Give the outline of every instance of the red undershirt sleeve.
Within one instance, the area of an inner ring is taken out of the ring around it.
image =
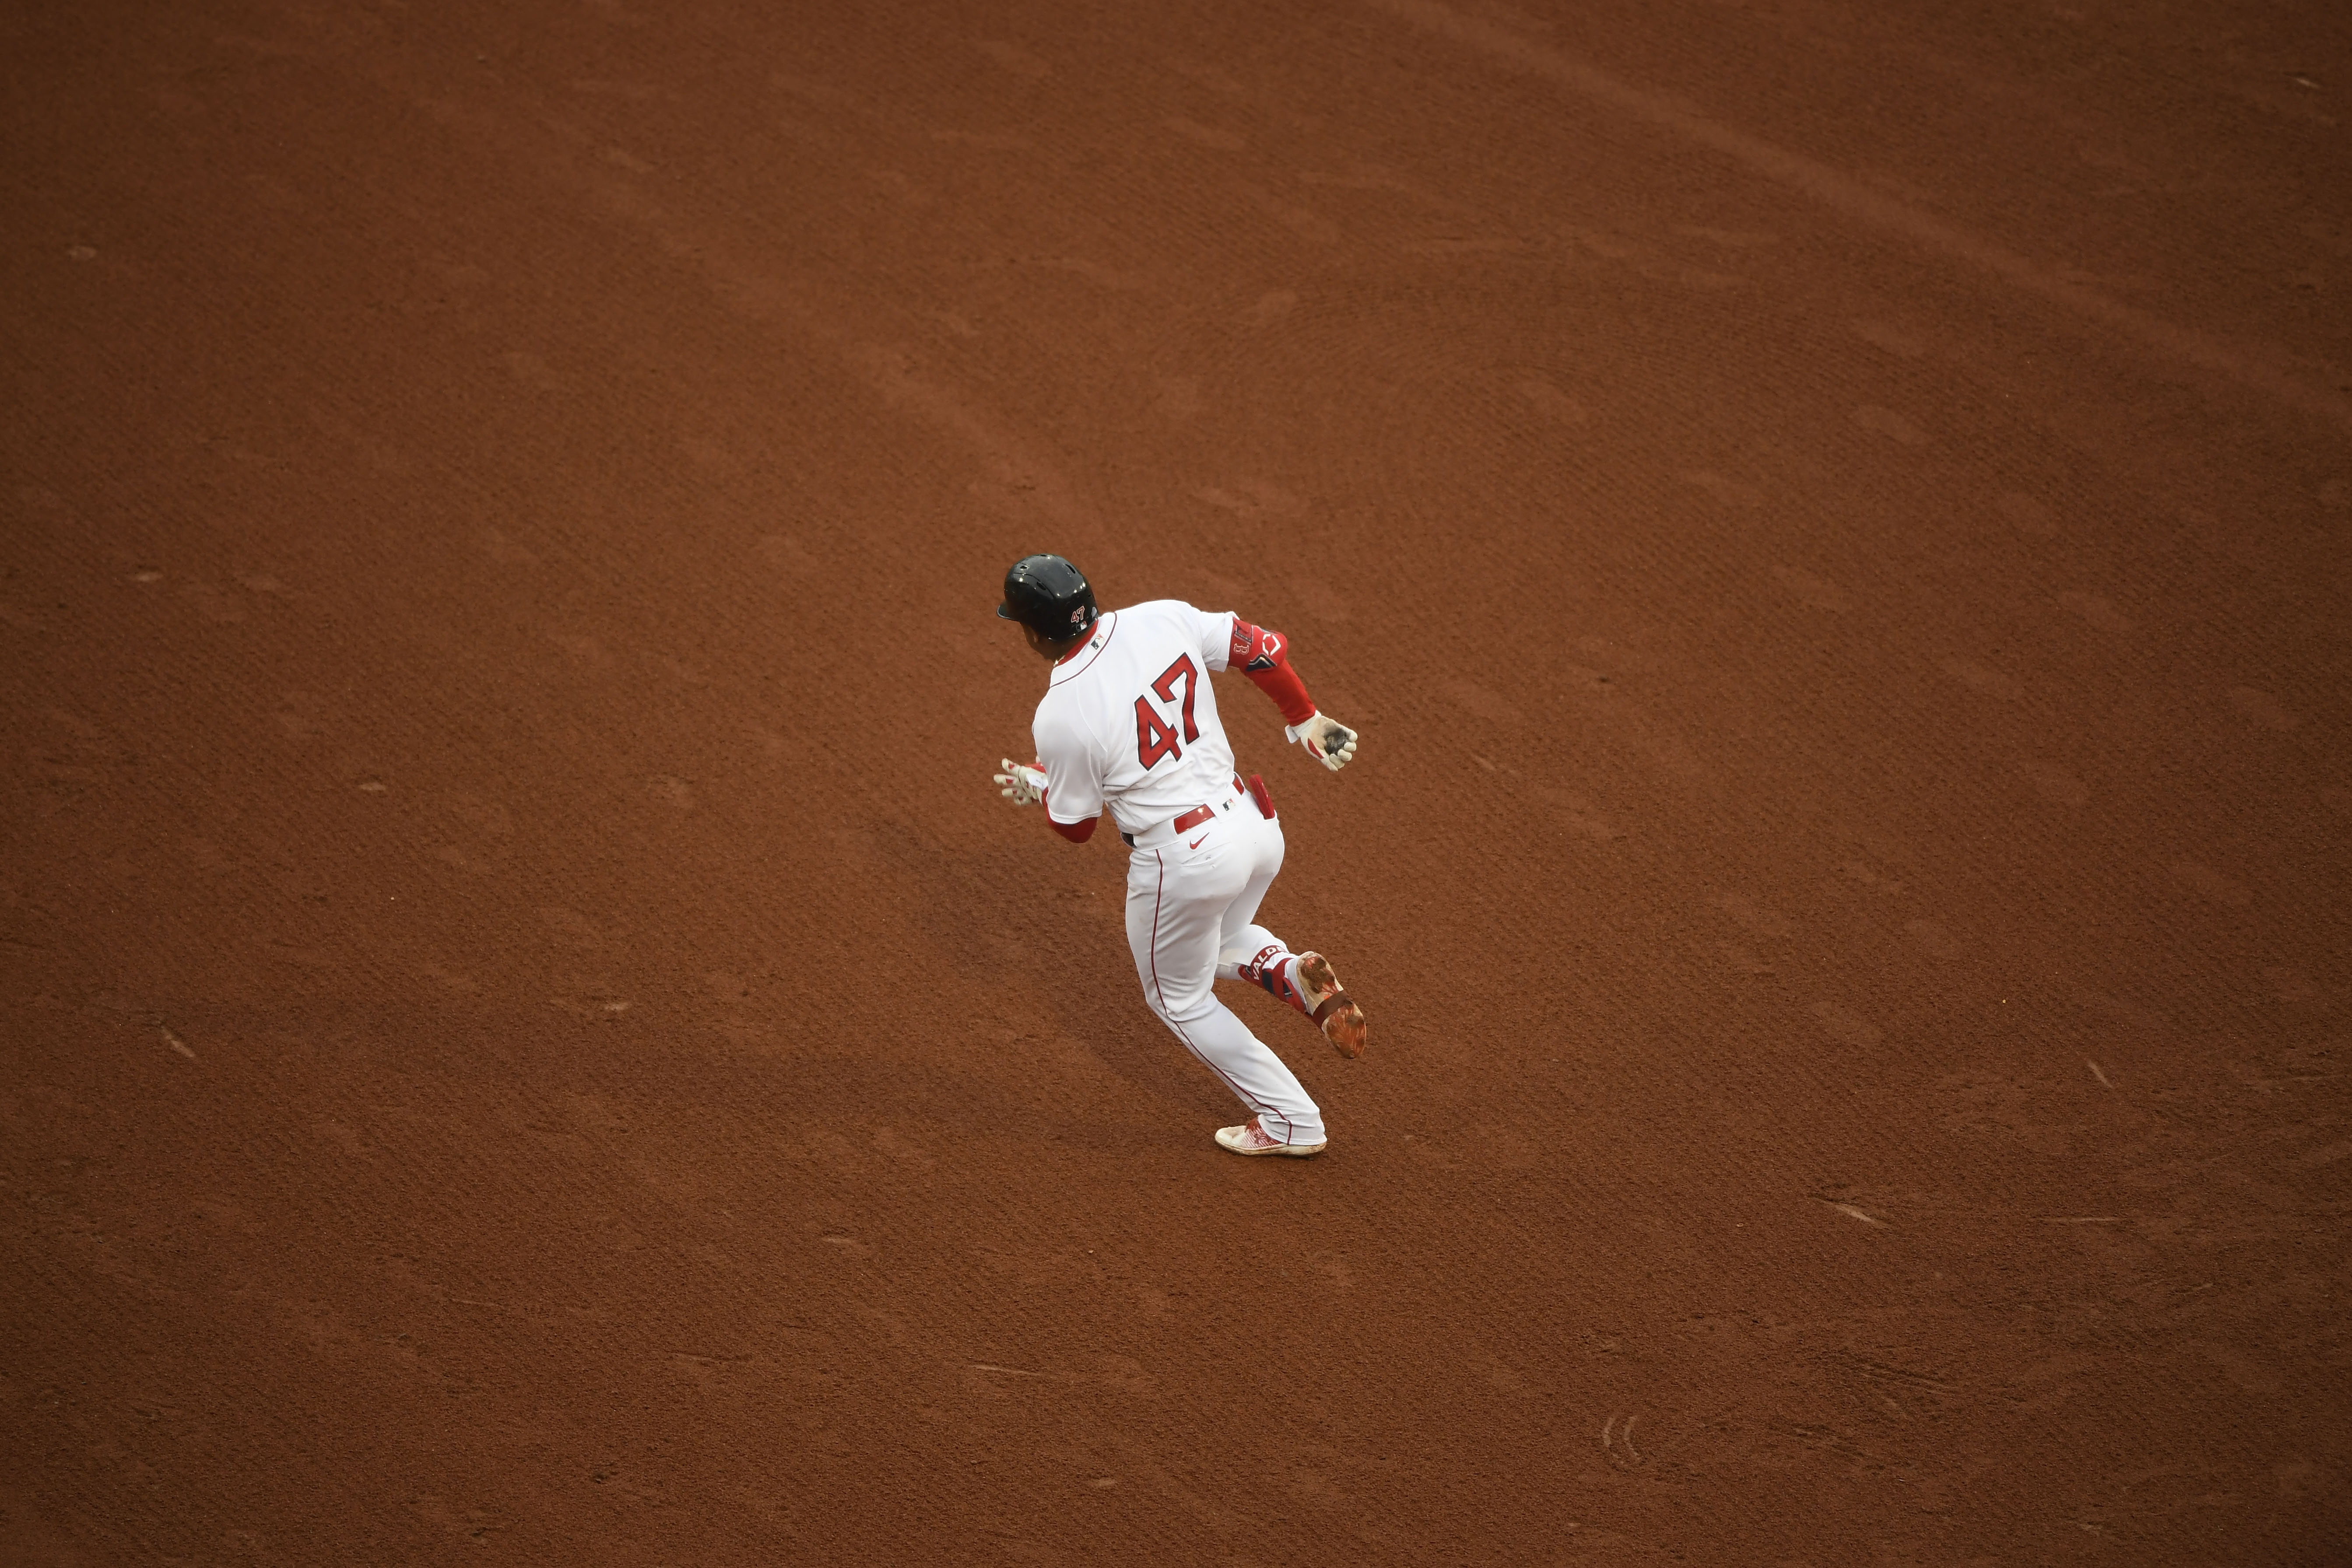
[[[1055,832],[1074,843],[1083,844],[1088,842],[1100,816],[1090,816],[1074,824],[1065,824],[1054,819],[1048,810],[1045,815],[1046,823]],[[1045,805],[1045,796],[1041,792],[1040,804]]]
[[[1287,640],[1283,635],[1245,622],[1235,616],[1228,667],[1241,671],[1275,702],[1287,724],[1297,725],[1314,716],[1317,710],[1301,679],[1287,661]]]

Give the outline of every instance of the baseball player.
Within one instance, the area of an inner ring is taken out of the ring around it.
[[[1214,979],[1253,982],[1314,1021],[1343,1057],[1359,1057],[1368,1038],[1366,1017],[1318,952],[1297,952],[1253,920],[1284,858],[1285,839],[1263,780],[1239,778],[1208,673],[1237,668],[1275,700],[1287,724],[1286,734],[1335,772],[1356,753],[1356,734],[1318,712],[1287,660],[1286,639],[1228,613],[1205,613],[1180,600],[1155,600],[1101,615],[1084,574],[1058,555],[1026,556],[1008,570],[998,616],[1021,624],[1027,644],[1053,666],[1033,727],[1036,763],[1003,763],[999,792],[1017,805],[1044,804],[1049,826],[1071,842],[1087,843],[1107,809],[1130,853],[1125,921],[1147,1004],[1189,1049],[1222,1079],[1251,1112],[1245,1123],[1216,1132],[1221,1146],[1242,1155],[1315,1156],[1328,1146],[1321,1113],[1291,1071],[1212,991]]]

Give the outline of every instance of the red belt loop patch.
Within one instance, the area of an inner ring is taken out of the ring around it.
[[[1270,820],[1276,818],[1277,814],[1270,797],[1270,794],[1261,775],[1254,773],[1249,778],[1246,788],[1248,793],[1257,806],[1263,816]]]

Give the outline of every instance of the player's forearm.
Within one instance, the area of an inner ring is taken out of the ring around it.
[[[1302,680],[1287,660],[1287,640],[1280,634],[1245,622],[1235,616],[1229,666],[1239,670],[1273,700],[1288,725],[1296,726],[1313,717],[1318,710]]]

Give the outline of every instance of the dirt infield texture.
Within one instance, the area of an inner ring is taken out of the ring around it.
[[[2352,1552],[2352,14],[2338,5],[1383,0],[871,4],[193,0],[8,7],[0,20],[5,862],[0,862],[0,1562],[38,1564],[1038,1563],[2326,1563]],[[1326,1106],[1333,1150],[1315,1163],[1236,1161],[1210,1142],[1234,1105],[1141,1005],[1119,924],[1120,847],[1062,844],[986,783],[1024,738],[1042,669],[991,611],[1005,563],[1043,548],[1077,559],[1111,604],[1172,594],[1283,628],[1318,700],[1366,737],[1346,774],[1314,768],[1246,686],[1224,693],[1244,767],[1268,774],[1292,843],[1267,923],[1333,955],[1374,1019],[1358,1063],[1260,994],[1234,1001]]]

